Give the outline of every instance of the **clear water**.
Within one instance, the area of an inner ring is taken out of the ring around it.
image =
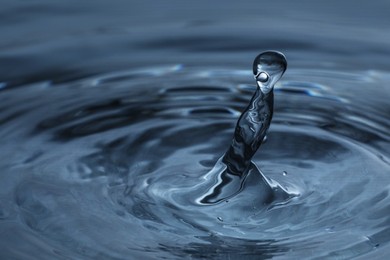
[[[366,2],[358,1],[312,3],[308,0],[292,3],[235,3],[227,1],[183,3],[177,0],[162,4],[149,1],[139,3],[96,1],[92,4],[68,1],[60,3],[40,0],[33,3],[18,1],[3,1],[1,11],[0,76],[0,256],[5,259],[198,259],[300,259],[368,259],[384,259],[390,252],[390,150],[389,146],[390,110],[389,22],[387,1]],[[277,49],[286,54],[290,66],[275,88],[273,120],[265,142],[252,160],[266,176],[299,195],[284,203],[269,204],[264,198],[259,181],[251,178],[236,196],[212,206],[199,203],[199,189],[205,181],[218,182],[207,175],[230,145],[237,119],[255,91],[251,65],[254,57],[266,49]]]

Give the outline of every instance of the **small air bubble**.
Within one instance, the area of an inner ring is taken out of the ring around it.
[[[283,176],[287,176],[288,172],[287,174],[287,171],[283,171],[282,175],[283,173]]]
[[[256,77],[256,80],[265,83],[263,82],[267,82],[269,78],[268,74],[264,72],[259,73]]]

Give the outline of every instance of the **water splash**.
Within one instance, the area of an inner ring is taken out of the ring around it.
[[[268,51],[258,55],[254,60],[253,71],[257,84],[256,90],[246,109],[242,113],[237,122],[232,142],[228,150],[222,158],[217,163],[209,174],[213,175],[218,174],[217,180],[199,201],[206,204],[218,203],[236,195],[244,188],[246,179],[250,175],[251,182],[258,183],[258,188],[263,194],[261,204],[267,204],[277,201],[282,201],[290,198],[296,195],[289,192],[277,183],[265,177],[252,161],[252,158],[261,145],[265,137],[271,122],[273,113],[273,89],[275,84],[283,75],[287,67],[287,62],[285,57],[282,53],[274,51]]]

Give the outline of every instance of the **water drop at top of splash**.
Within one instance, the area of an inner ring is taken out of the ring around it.
[[[274,84],[281,78],[285,71],[287,67],[287,62],[285,57],[282,53],[275,51],[268,51],[260,54],[255,58],[253,65],[253,71],[257,84],[263,93],[266,94],[270,92],[273,88]]]

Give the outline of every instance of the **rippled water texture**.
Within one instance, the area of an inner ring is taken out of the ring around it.
[[[377,0],[375,5],[359,1],[312,3],[304,0],[293,4],[271,3],[183,3],[178,0],[163,4],[146,1],[141,5],[127,2],[107,3],[99,0],[93,3],[36,1],[32,3],[5,0],[1,8],[0,76],[0,255],[2,259],[261,259],[385,259],[390,253],[390,150],[389,145],[390,83],[388,13],[389,3]],[[212,170],[223,166],[219,160],[231,143],[236,122],[257,87],[252,74],[253,57],[266,49],[278,49],[286,54],[290,66],[275,88],[273,119],[266,140],[253,159],[253,172],[259,171],[297,196],[281,201],[264,195],[264,184],[254,175],[249,175],[238,195],[211,205],[200,202],[199,196],[205,193],[203,183],[218,183]]]

